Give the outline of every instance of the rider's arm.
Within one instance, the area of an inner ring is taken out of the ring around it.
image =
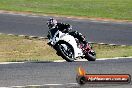
[[[69,32],[72,28],[72,26],[68,24],[60,23],[57,24],[59,30],[63,32]]]

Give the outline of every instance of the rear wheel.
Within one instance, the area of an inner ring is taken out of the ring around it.
[[[95,61],[96,59],[96,53],[93,51],[88,52],[85,56],[85,58],[89,61]]]
[[[74,56],[74,52],[73,48],[69,43],[65,42],[60,42],[62,43],[58,43],[57,46],[57,53],[64,59],[69,62],[73,62],[75,60]]]

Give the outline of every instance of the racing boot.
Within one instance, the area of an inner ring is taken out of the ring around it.
[[[84,45],[82,48],[84,54],[88,52],[88,51],[92,49],[92,47],[89,43],[85,41],[84,43],[83,41]]]

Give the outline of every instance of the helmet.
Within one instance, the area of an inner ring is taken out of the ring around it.
[[[49,28],[49,29],[54,28],[55,28],[57,24],[57,20],[53,18],[50,18],[47,22],[47,24]]]

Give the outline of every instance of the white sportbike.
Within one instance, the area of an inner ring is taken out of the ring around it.
[[[54,48],[57,52],[57,55],[61,56],[62,58],[69,62],[72,62],[76,60],[77,59],[81,59],[79,58],[83,59],[84,58],[88,60],[89,61],[95,61],[96,59],[96,54],[94,50],[92,50],[92,46],[91,48],[90,44],[87,44],[86,48],[84,49],[82,48],[84,44],[79,42],[79,40],[78,39],[73,37],[74,36],[67,34],[69,33],[62,33],[61,31],[53,29],[52,29],[48,31],[48,35],[47,36],[49,40],[48,44]]]

